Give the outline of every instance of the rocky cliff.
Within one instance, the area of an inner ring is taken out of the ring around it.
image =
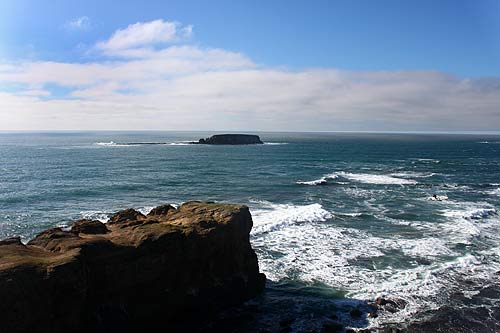
[[[193,142],[193,144],[201,144],[224,145],[238,145],[259,144],[263,144],[259,136],[255,135],[239,134],[221,134],[217,135],[214,135],[210,137],[205,139],[201,139],[197,142]]]
[[[0,304],[1,332],[133,332],[162,327],[162,331],[180,331],[184,322],[197,322],[221,309],[239,304],[257,295],[264,289],[265,276],[259,272],[257,258],[249,243],[249,233],[252,227],[252,218],[246,206],[193,202],[189,202],[176,209],[169,205],[157,207],[146,216],[132,209],[117,212],[106,224],[90,220],[77,220],[69,231],[56,228],[45,231],[25,245],[17,237],[0,241]]]

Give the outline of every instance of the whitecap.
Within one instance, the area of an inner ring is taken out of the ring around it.
[[[426,200],[431,201],[444,201],[448,200],[448,196],[444,195],[434,195],[436,196],[431,196],[426,198]]]
[[[456,210],[450,209],[444,210],[440,213],[445,216],[451,218],[477,219],[487,218],[497,213],[495,208],[471,208],[467,209],[460,209]]]
[[[322,178],[310,181],[297,181],[296,184],[305,185],[313,185],[311,186],[319,185],[323,185],[327,183],[327,179],[324,177],[322,177]]]
[[[390,175],[394,177],[409,178],[428,178],[434,176],[438,174],[431,172],[427,173],[419,172],[408,171],[405,171],[401,172],[393,173]]]
[[[148,206],[146,207],[142,207],[137,209],[138,211],[144,215],[150,214],[148,213],[154,208],[156,207],[153,206]]]
[[[113,146],[117,144],[113,141],[108,141],[110,142],[98,142],[94,143],[97,145],[104,146]]]
[[[363,183],[371,184],[386,185],[412,185],[417,184],[417,181],[410,179],[406,179],[393,177],[388,175],[383,175],[360,173],[351,173],[341,171],[343,172],[336,173],[340,176],[347,179]]]
[[[324,209],[321,205],[317,203],[306,205],[276,204],[264,201],[259,208],[252,209],[252,213],[254,225],[253,233],[266,232],[282,228],[295,223],[306,222],[320,222],[332,218],[332,214]]]
[[[309,181],[297,181],[296,184],[307,185],[313,185],[311,186],[318,185],[323,185],[327,183],[328,181],[328,179],[334,179],[338,178],[338,175],[336,174],[329,174],[317,179]]]
[[[97,220],[101,222],[106,223],[109,219],[109,214],[103,211],[81,211],[80,214],[82,218],[82,219]]]
[[[137,146],[137,144],[118,143],[117,143],[113,141],[108,141],[110,142],[96,142],[95,145],[107,147],[128,147]]]
[[[289,143],[286,142],[265,142],[264,145],[285,145]]]

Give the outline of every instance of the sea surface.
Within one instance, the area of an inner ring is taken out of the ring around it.
[[[98,132],[0,133],[0,239],[20,234],[25,242],[46,228],[70,225],[74,219],[88,218],[104,221],[113,213],[130,206],[146,213],[153,207],[165,203],[179,204],[192,200],[240,203],[250,206],[254,224],[250,240],[258,255],[261,270],[268,276],[265,295],[223,316],[233,318],[242,331],[257,330],[307,332],[322,329],[325,324],[336,322],[356,329],[394,326],[412,331],[500,332],[500,135],[464,135],[329,133],[258,133],[266,144],[242,146],[190,145],[186,143],[217,133],[194,132]],[[370,305],[378,296],[392,300],[398,305],[378,311],[378,318],[369,318]],[[141,143],[164,143],[150,146]],[[361,315],[352,312],[357,307]]]

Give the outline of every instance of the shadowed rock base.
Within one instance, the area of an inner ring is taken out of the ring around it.
[[[177,331],[184,321],[200,321],[218,311],[241,303],[259,294],[264,288],[265,276],[259,272],[257,258],[249,243],[249,234],[252,227],[251,214],[246,206],[193,202],[189,202],[176,209],[168,205],[160,206],[147,216],[133,210],[125,210],[114,215],[108,224],[86,220],[77,221],[70,232],[55,228],[43,232],[24,246],[18,237],[0,241],[0,314],[2,320],[0,332],[137,332],[160,327],[165,331]]]

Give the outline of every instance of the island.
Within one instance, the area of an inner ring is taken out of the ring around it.
[[[263,144],[263,143],[258,135],[238,134],[218,134],[212,136],[208,138],[203,138],[196,142],[190,142],[193,144],[199,144],[220,145],[242,145],[259,144]]]
[[[147,216],[131,208],[115,213],[106,224],[95,220],[81,220],[74,222],[70,228],[53,228],[42,232],[25,245],[18,236],[0,241],[0,311],[2,318],[2,332],[132,332],[149,331],[161,327],[163,331],[190,331],[189,325],[202,324],[204,319],[223,309],[241,304],[263,292],[266,276],[259,272],[257,257],[249,242],[252,220],[248,207],[240,205],[194,202],[185,203],[178,208],[168,204],[154,208]]]

